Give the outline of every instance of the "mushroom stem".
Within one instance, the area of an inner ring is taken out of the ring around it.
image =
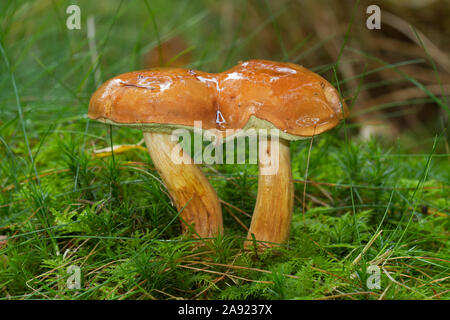
[[[274,141],[268,142],[261,150],[261,143],[260,146],[258,190],[256,203],[248,235],[249,240],[253,239],[252,234],[259,243],[257,247],[269,247],[286,242],[289,236],[292,213],[293,209],[294,189],[290,161],[290,142],[280,138],[278,142]],[[272,160],[278,161],[278,168],[271,174],[264,174],[264,170],[267,171],[269,164],[262,163],[261,158],[261,152],[270,157],[273,146],[278,147],[278,157]],[[252,246],[252,241],[247,241],[246,247]]]
[[[180,214],[183,232],[186,232],[192,225],[196,233],[202,238],[206,238],[213,237],[220,233],[223,233],[222,216],[221,208],[217,194],[199,167],[197,167],[189,156],[176,141],[171,141],[171,133],[144,132],[144,139],[150,155],[155,166],[169,192],[172,199],[178,210],[183,210]],[[173,157],[175,150],[182,158],[182,162],[175,161]]]

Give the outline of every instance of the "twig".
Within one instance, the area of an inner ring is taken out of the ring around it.
[[[376,239],[380,236],[383,230],[380,230],[377,234],[372,237],[363,249],[361,253],[357,256],[351,264],[352,266],[355,265],[360,261],[362,257],[368,250],[372,245]]]

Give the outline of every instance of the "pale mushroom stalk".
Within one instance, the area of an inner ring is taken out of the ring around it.
[[[270,247],[287,241],[289,236],[293,208],[294,190],[290,160],[290,142],[280,137],[278,141],[265,144],[259,152],[265,152],[268,158],[272,151],[273,143],[277,143],[278,150],[277,157],[278,164],[277,169],[271,174],[263,174],[269,164],[259,161],[259,167],[258,190],[256,203],[248,236],[249,240],[255,239],[258,243],[258,247]],[[253,245],[253,241],[247,241],[246,246],[249,247]]]
[[[199,236],[203,238],[213,237],[223,232],[221,207],[216,193],[207,179],[200,169],[175,141],[171,141],[171,134],[159,132],[144,132],[144,139],[150,155],[155,166],[170,194],[178,210],[181,210],[180,217],[182,221],[183,229],[186,233],[191,227],[195,232],[194,236]],[[180,150],[182,159],[181,163],[174,162],[172,156],[174,150]]]

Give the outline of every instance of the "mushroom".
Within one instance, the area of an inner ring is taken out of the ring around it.
[[[205,176],[188,155],[171,136],[171,131],[178,128],[185,128],[192,129],[196,120],[201,120],[208,128],[217,125],[210,116],[214,111],[213,98],[215,94],[214,90],[197,80],[188,70],[173,68],[150,70],[126,73],[113,78],[104,83],[92,96],[89,105],[88,116],[99,121],[110,124],[140,128],[143,132],[146,145],[153,162],[180,214],[183,231],[186,231],[192,227],[197,235],[202,238],[213,237],[223,232],[221,207],[216,193]],[[175,161],[172,153],[177,150],[182,161]]]
[[[309,138],[331,129],[337,125],[347,112],[347,107],[341,100],[336,89],[325,79],[301,66],[290,63],[282,63],[263,60],[251,60],[240,64],[222,74],[219,81],[220,91],[218,101],[226,128],[241,129],[272,129],[276,139],[260,144],[258,192],[250,228],[247,237],[250,241],[253,237],[259,242],[259,246],[270,246],[286,242],[289,235],[294,198],[294,189],[290,163],[290,141]],[[272,155],[272,163],[263,163],[260,156]]]
[[[337,91],[332,85],[320,76],[296,64],[259,60],[252,60],[241,63],[223,73],[213,74],[199,71],[174,68],[163,68],[126,73],[104,83],[92,96],[89,106],[88,117],[107,123],[141,128],[150,155],[171,196],[181,213],[180,217],[185,222],[184,231],[193,223],[196,233],[201,237],[212,237],[222,232],[222,215],[217,195],[201,171],[171,137],[170,132],[177,128],[193,129],[196,121],[201,121],[203,130],[215,130],[219,136],[219,141],[232,138],[251,129],[257,133],[261,130],[271,130],[272,134],[267,140],[260,141],[259,181],[257,198],[248,237],[270,246],[283,243],[288,239],[293,208],[294,189],[290,164],[290,141],[309,138],[331,129],[337,125],[347,112],[346,106],[342,103]],[[173,162],[173,150],[180,150],[183,160],[181,164]],[[271,161],[261,161],[265,156],[271,157]]]

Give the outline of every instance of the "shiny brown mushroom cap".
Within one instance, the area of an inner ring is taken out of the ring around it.
[[[206,128],[215,128],[215,110],[212,102],[215,95],[215,91],[200,81],[187,70],[175,68],[159,68],[147,70],[131,72],[119,75],[107,81],[97,89],[91,98],[88,113],[89,118],[119,125],[136,126],[156,130],[169,131],[170,127],[193,126],[194,121],[202,121]]]
[[[242,63],[222,73],[214,74],[199,71],[174,68],[163,68],[132,72],[123,74],[107,81],[93,94],[89,106],[88,116],[94,119],[119,125],[140,126],[146,130],[159,131],[169,131],[174,128],[181,127],[193,128],[195,121],[202,121],[202,129],[216,129],[225,133],[225,129],[268,128],[275,128],[279,130],[282,137],[291,140],[299,139],[321,133],[336,126],[343,117],[346,106],[342,105],[338,94],[332,85],[320,76],[298,65],[264,60],[251,60]]]
[[[290,135],[289,140],[295,140],[295,137],[307,137],[319,134],[336,126],[343,117],[343,112],[348,113],[345,103],[341,104],[338,92],[330,83],[320,76],[299,65],[261,60],[251,60],[239,64],[226,72],[220,75],[220,89],[218,103],[221,108],[223,116],[227,121],[226,126],[234,128],[243,128],[252,117],[269,122],[279,130]]]

